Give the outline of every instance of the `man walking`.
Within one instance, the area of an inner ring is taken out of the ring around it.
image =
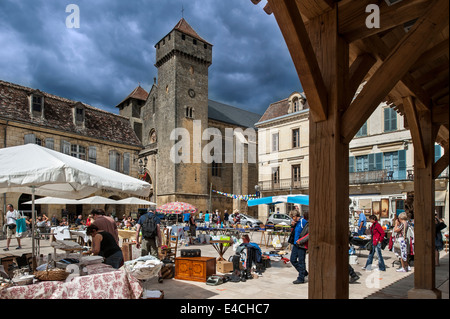
[[[158,252],[158,248],[162,247],[162,241],[160,225],[160,220],[152,210],[149,210],[148,212],[140,217],[136,225],[136,248],[141,248],[141,243],[139,234],[142,228],[142,243],[141,256],[151,255],[152,256],[159,259]],[[163,282],[163,278],[160,271],[158,282],[161,283]]]
[[[4,248],[4,251],[8,251],[9,249],[10,242],[13,235],[15,236],[18,243],[18,247],[15,248],[17,249],[21,249],[22,247],[21,248],[20,238],[16,236],[16,221],[20,216],[16,209],[15,211],[12,204],[8,204],[7,206],[6,223],[7,235],[6,248]]]
[[[291,263],[298,272],[298,277],[292,284],[300,284],[305,283],[305,278],[308,274],[306,267],[306,261],[305,263],[306,256],[308,237],[308,212],[305,212],[302,220],[300,214],[301,213],[296,212],[293,217],[293,222],[294,242],[291,253],[290,260]]]

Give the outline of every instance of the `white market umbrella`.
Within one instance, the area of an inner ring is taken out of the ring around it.
[[[151,185],[146,182],[86,161],[34,144],[19,145],[0,149],[0,193],[15,192],[32,194],[32,231],[34,235],[35,207],[35,195],[61,197],[74,199],[86,197],[101,189],[122,192],[137,196],[148,197],[151,191]],[[32,248],[33,258],[36,254],[35,249],[35,240],[32,236]]]
[[[89,204],[93,205],[100,204],[115,204],[118,202],[115,200],[111,199],[100,196],[91,196],[93,197],[88,197],[77,201],[78,204]]]
[[[156,206],[156,203],[145,200],[138,198],[134,197],[131,197],[120,200],[118,200],[117,199],[116,204],[121,204],[138,205],[145,205]]]
[[[79,204],[79,202],[78,201],[74,199],[60,198],[53,197],[47,196],[49,197],[45,197],[37,199],[34,202],[36,204],[53,204],[57,205],[72,204]],[[23,204],[33,204],[33,203],[32,199],[31,201],[24,202]]]

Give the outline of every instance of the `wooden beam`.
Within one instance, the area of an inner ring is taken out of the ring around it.
[[[384,1],[378,1],[378,5],[380,12],[380,28],[368,28],[366,25],[366,19],[369,13],[364,12],[367,6],[375,2],[372,0],[344,0],[339,2],[339,33],[350,43],[356,40],[362,39],[393,28],[420,17],[429,5],[429,1],[402,1],[390,6]]]
[[[436,289],[435,276],[435,223],[434,219],[435,209],[435,183],[433,178],[434,144],[433,132],[431,120],[431,112],[427,111],[419,111],[418,116],[419,122],[421,127],[426,157],[426,168],[420,168],[414,165],[414,222],[415,244],[414,273],[414,288],[408,291],[408,298],[412,299],[429,298],[441,298],[441,292]],[[418,153],[414,152],[414,162],[416,162]]]
[[[421,110],[425,111],[431,109],[432,102],[431,99],[423,88],[415,81],[410,72],[407,72],[398,83],[397,86],[402,92],[408,92],[404,95],[413,95],[417,98],[416,102],[416,106]],[[386,60],[389,55],[390,51],[386,44],[382,41],[378,35],[376,35],[369,38],[363,40],[365,46],[382,61]]]
[[[425,159],[424,149],[421,130],[417,115],[414,99],[410,96],[403,98],[403,109],[405,113],[409,128],[412,138],[414,147],[414,151],[416,160],[414,161],[414,165],[420,168],[425,168],[426,164]]]
[[[437,179],[442,172],[449,166],[449,151],[447,147],[445,150],[444,148],[444,153],[438,161],[436,161],[433,165],[433,179]]]
[[[449,4],[448,0],[436,0],[432,6],[423,17],[418,20],[413,27],[394,48],[386,59],[373,75],[360,93],[346,111],[343,117],[343,123],[342,132],[344,141],[349,143],[359,129],[373,112],[379,104],[408,71],[412,65],[427,48],[434,38],[448,22],[448,14]]]
[[[369,71],[376,62],[377,60],[370,54],[366,53],[358,56],[355,60],[350,67],[349,72],[349,79],[350,77],[349,84],[348,94],[347,101],[349,106],[357,90],[363,81]]]
[[[326,121],[316,122],[310,120],[309,139],[309,164],[310,184],[309,221],[310,229],[309,260],[308,297],[312,299],[347,299],[349,294],[348,275],[348,198],[349,194],[348,173],[349,144],[343,143],[340,137],[340,119],[342,112],[346,107],[349,72],[349,60],[348,45],[343,38],[339,37],[337,27],[338,20],[336,8],[310,21],[308,28],[309,34],[317,55],[325,85],[329,93],[328,98],[328,116]],[[326,222],[332,220],[332,223]]]
[[[416,63],[415,63],[411,66],[410,71],[413,72],[417,70],[423,66],[423,65],[432,61],[444,55],[448,55],[449,53],[449,43],[448,39],[445,40],[435,45],[422,54],[418,59]],[[448,21],[447,24],[448,26]]]
[[[327,116],[327,91],[324,84],[321,71],[313,48],[301,16],[298,6],[298,1],[286,0],[269,0],[268,2],[272,9],[275,17],[286,42],[303,88],[308,100],[312,120],[317,122],[326,120]]]
[[[433,107],[432,118],[433,125],[436,125],[449,124],[449,104],[444,104],[440,105],[436,105]]]
[[[334,6],[333,0],[295,0],[299,9],[308,19],[312,19],[332,9]]]

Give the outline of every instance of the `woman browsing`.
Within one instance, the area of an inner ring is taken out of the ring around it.
[[[121,250],[112,234],[105,231],[101,230],[95,225],[91,225],[87,227],[86,232],[87,235],[92,237],[92,248],[84,254],[92,254],[101,256],[105,258],[104,263],[112,266],[113,268],[118,269],[123,263],[123,255]]]

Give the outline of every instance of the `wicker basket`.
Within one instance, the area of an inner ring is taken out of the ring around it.
[[[34,273],[35,277],[41,281],[60,281],[64,280],[68,277],[70,273],[62,269],[50,269],[50,271],[47,267],[47,270],[43,271],[38,271]]]

